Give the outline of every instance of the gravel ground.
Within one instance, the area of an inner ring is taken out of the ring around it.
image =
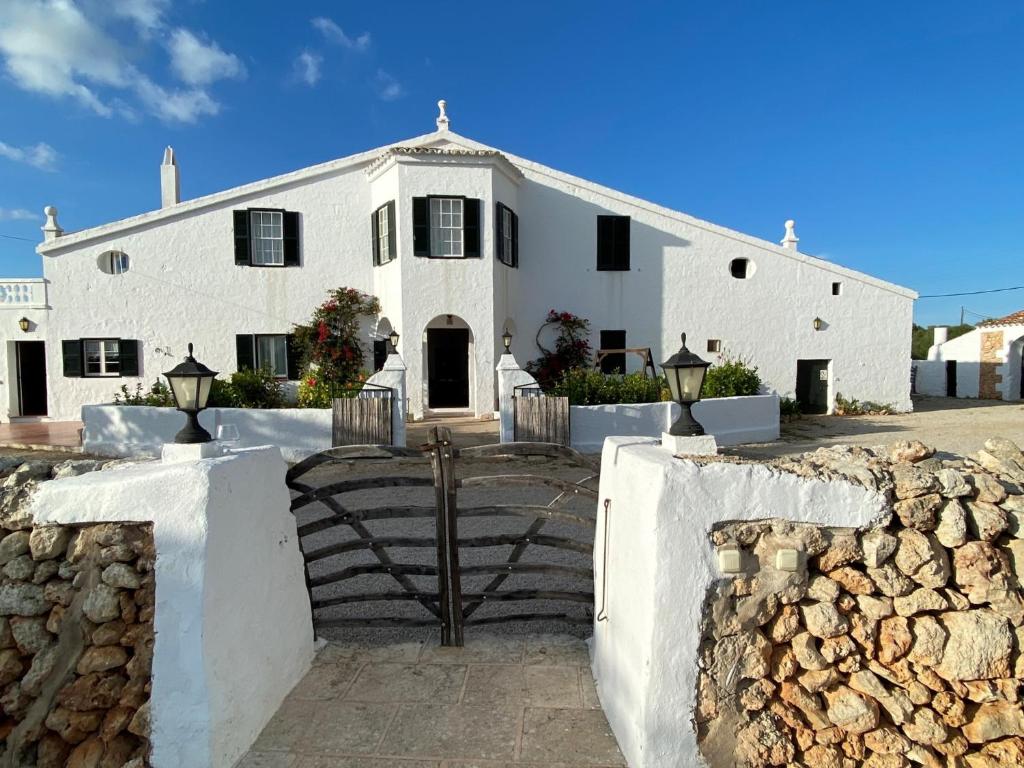
[[[594,474],[590,470],[559,460],[533,458],[509,460],[456,460],[456,477],[461,478],[494,475],[532,474],[578,482]],[[392,460],[352,462],[315,469],[300,480],[316,487],[343,480],[384,476],[416,477],[431,481],[429,460]],[[334,497],[348,509],[414,505],[434,508],[433,485],[419,487],[395,487],[352,492]],[[457,502],[460,510],[479,505],[520,503],[546,505],[558,495],[558,490],[542,487],[507,486],[459,489]],[[375,601],[328,607],[318,612],[318,618],[383,617],[430,618],[428,611],[415,601]],[[535,600],[485,603],[471,618],[481,619],[514,613],[563,612],[590,621],[590,604]],[[491,535],[524,533],[535,518],[486,516],[459,518],[459,539]],[[536,589],[592,592],[589,579],[558,574],[514,574],[499,589]],[[315,599],[352,594],[402,591],[392,576],[368,574],[314,589]],[[549,620],[506,622],[480,627],[466,627],[466,632],[526,633],[531,632],[590,634],[589,625]],[[435,537],[435,523],[432,517],[367,521],[363,524],[374,536]],[[436,635],[437,628],[363,629],[346,628],[325,628],[319,633],[330,639],[386,640]],[[592,555],[530,544],[519,562],[592,568]],[[505,563],[513,545],[460,548],[461,566]],[[312,564],[312,578],[353,565],[379,562],[370,551],[351,551]],[[593,544],[594,528],[548,520],[541,533]],[[303,542],[306,552],[326,545],[359,538],[350,526],[344,525],[306,537]],[[386,551],[397,563],[436,565],[436,549],[389,547]],[[596,516],[596,502],[586,498],[573,498],[562,508],[593,521]],[[315,503],[297,511],[299,525],[330,514],[322,503]],[[480,592],[494,575],[462,575],[463,593]],[[437,592],[435,576],[409,576],[413,584],[424,592]],[[588,484],[596,489],[596,479]]]

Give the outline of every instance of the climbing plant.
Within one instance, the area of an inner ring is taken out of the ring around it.
[[[330,292],[328,299],[314,310],[310,323],[296,326],[294,333],[297,345],[301,351],[304,381],[311,378],[323,386],[342,385],[356,380],[363,366],[364,354],[359,343],[359,321],[361,317],[374,315],[380,312],[380,304],[378,298],[351,288],[341,287]]]
[[[542,382],[553,382],[559,379],[564,372],[576,368],[585,368],[590,366],[592,351],[588,338],[590,326],[589,321],[569,312],[561,312],[551,309],[536,337],[536,343],[542,353],[540,357],[527,363],[526,370]],[[550,327],[558,330],[553,351],[548,349],[541,343],[541,335]]]

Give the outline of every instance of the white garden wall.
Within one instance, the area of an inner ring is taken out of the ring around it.
[[[218,424],[234,424],[238,429],[241,447],[272,445],[278,447],[286,461],[295,462],[332,446],[332,413],[330,409],[256,409],[210,408],[200,413],[199,422],[215,437]],[[87,405],[82,407],[83,433],[83,449],[86,453],[113,457],[158,456],[163,444],[172,442],[177,432],[184,426],[186,416],[176,409],[143,406]]]
[[[41,484],[32,508],[37,523],[154,522],[156,607],[151,707],[153,768],[230,768],[242,756],[294,686],[309,669],[314,653],[311,615],[302,560],[284,478],[286,467],[279,450],[265,447],[202,460],[142,464]]]
[[[606,438],[612,436],[651,437],[656,439],[669,430],[679,414],[679,406],[673,402],[584,406],[570,406],[570,426],[572,447],[583,452],[601,452]],[[775,394],[747,397],[717,398],[702,401],[693,406],[692,413],[708,434],[714,435],[719,445],[733,445],[777,440],[779,436],[779,399]]]
[[[708,534],[717,521],[781,517],[827,525],[859,527],[879,517],[887,505],[882,495],[844,482],[823,482],[775,472],[763,465],[701,464],[675,458],[656,443],[612,437],[604,447],[599,499],[610,500],[610,506],[598,505],[595,563],[596,604],[608,618],[594,623],[592,661],[600,699],[618,743],[631,768],[672,768],[704,765],[691,724],[695,707],[702,608],[708,586],[718,577],[714,552]]]
[[[915,390],[917,394],[933,396],[947,396],[947,383],[946,360],[915,360],[912,365],[916,370]]]

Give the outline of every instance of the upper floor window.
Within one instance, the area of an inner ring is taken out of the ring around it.
[[[395,259],[397,254],[396,245],[397,234],[395,224],[395,201],[390,201],[376,210],[371,216],[372,241],[373,253],[373,264],[378,265],[383,264]]]
[[[103,252],[98,258],[97,264],[100,270],[106,274],[113,275],[121,275],[129,270],[129,258],[127,254],[122,251],[116,250]]]
[[[501,203],[496,203],[496,225],[495,240],[498,260],[511,267],[518,267],[518,216],[509,208]]]
[[[64,373],[64,377],[102,377],[135,376],[139,375],[139,342],[135,340],[111,338],[62,340],[62,352]]]
[[[629,216],[607,215],[597,215],[597,270],[602,271],[630,271],[630,228],[631,220]]]
[[[267,368],[275,378],[295,380],[299,378],[299,353],[295,346],[293,337],[288,334],[238,334],[236,338],[236,358],[238,370]]]
[[[730,263],[730,274],[737,279],[747,279],[751,278],[756,270],[756,266],[754,262],[746,258],[735,258]]]
[[[299,266],[299,230],[297,213],[278,209],[248,209],[234,211],[235,264],[243,265],[272,267],[277,266]]]
[[[467,197],[437,197],[413,198],[414,255],[438,258],[480,257],[480,223],[479,200]]]

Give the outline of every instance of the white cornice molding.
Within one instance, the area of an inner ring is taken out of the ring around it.
[[[524,174],[499,151],[491,149],[469,149],[458,147],[439,147],[402,145],[389,148],[364,170],[371,182],[396,164],[407,163],[452,166],[493,166],[502,172],[514,183],[518,185],[524,178]]]

